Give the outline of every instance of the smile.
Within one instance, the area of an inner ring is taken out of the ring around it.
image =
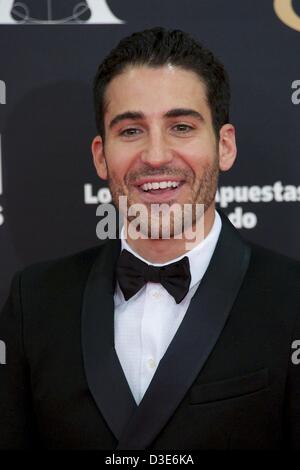
[[[151,180],[148,178],[147,180],[141,181],[136,185],[138,191],[142,200],[146,202],[162,202],[174,199],[178,194],[185,182],[182,180],[167,179],[158,181]]]

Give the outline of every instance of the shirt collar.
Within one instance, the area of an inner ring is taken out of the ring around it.
[[[123,226],[120,235],[121,241],[121,250],[125,249],[144,262],[150,265],[157,266],[162,266],[181,260],[185,255],[189,258],[191,278],[190,289],[201,280],[209,264],[220,234],[222,226],[222,222],[220,216],[215,209],[215,215],[213,225],[210,231],[204,239],[199,242],[196,246],[186,253],[174,259],[170,260],[166,263],[152,263],[142,257],[131,248],[124,237],[124,228]]]

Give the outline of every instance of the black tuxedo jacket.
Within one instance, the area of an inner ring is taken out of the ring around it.
[[[190,304],[185,317],[160,363],[140,405],[135,403],[114,348],[114,267],[120,251],[120,240],[110,240],[100,246],[63,259],[31,266],[15,276],[9,298],[0,316],[0,339],[6,343],[6,365],[0,365],[0,448],[97,449],[157,449],[161,450],[194,449],[259,449],[300,448],[300,367],[292,359],[294,340],[300,340],[299,301],[300,274],[299,263],[244,241],[225,216],[220,212],[223,224],[219,240],[208,268]]]

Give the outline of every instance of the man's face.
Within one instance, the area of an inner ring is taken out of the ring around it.
[[[94,144],[94,157],[99,176],[108,181],[114,203],[118,208],[119,196],[128,196],[127,204],[143,203],[149,208],[152,203],[181,204],[204,204],[205,211],[214,204],[214,199],[217,186],[219,167],[219,146],[213,128],[211,112],[207,102],[204,85],[194,72],[171,66],[155,68],[141,66],[129,68],[111,81],[107,88],[105,96],[106,107],[104,116],[105,134],[105,144],[99,136],[98,146]],[[163,183],[159,189],[155,189],[159,182]]]

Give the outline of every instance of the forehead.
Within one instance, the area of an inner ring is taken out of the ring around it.
[[[141,111],[146,114],[153,115],[159,115],[173,108],[184,108],[188,107],[197,110],[208,117],[210,116],[210,110],[207,101],[205,85],[200,78],[195,72],[170,65],[165,66],[154,68],[146,66],[133,66],[129,67],[121,74],[117,76],[111,81],[107,87],[105,95],[105,118],[109,119],[112,115],[128,111]]]

